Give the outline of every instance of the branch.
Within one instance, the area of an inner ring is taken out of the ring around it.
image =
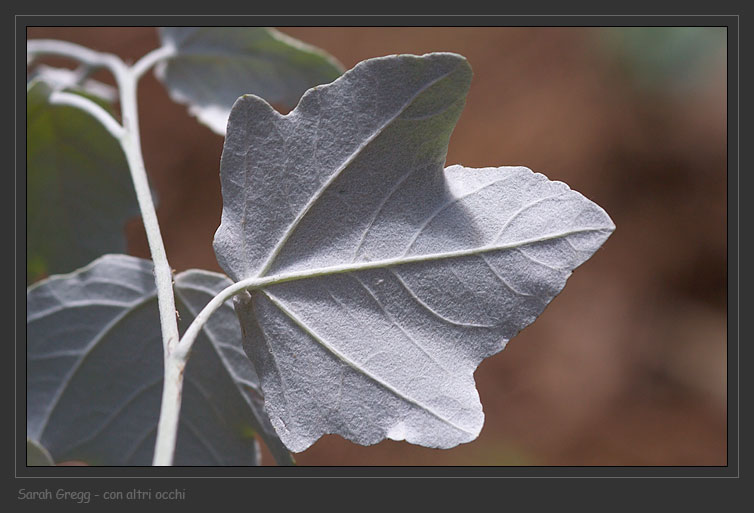
[[[154,50],[153,50],[145,55],[132,66],[131,70],[137,80],[150,68],[157,63],[170,57],[175,54],[175,48],[167,46],[163,46]]]
[[[69,58],[93,67],[106,67],[116,75],[117,70],[122,70],[126,68],[125,64],[118,56],[111,54],[102,52],[98,52],[77,44],[64,41],[45,39],[27,40],[27,53],[33,56],[42,55],[51,55]]]
[[[122,139],[124,135],[124,129],[106,110],[96,103],[81,95],[60,91],[53,91],[49,98],[49,102],[52,104],[72,106],[80,109],[88,113],[103,125],[106,130],[118,140]]]
[[[127,159],[142,217],[153,262],[163,343],[165,376],[161,409],[158,425],[153,465],[171,465],[173,461],[181,402],[184,363],[171,355],[173,346],[179,342],[179,333],[177,323],[172,271],[168,262],[151,193],[141,150],[138,116],[137,93],[138,76],[129,67],[116,68],[115,76],[119,89],[124,132],[120,142]]]
[[[142,155],[138,117],[137,92],[138,80],[151,66],[172,54],[172,48],[160,48],[147,54],[131,68],[116,55],[100,52],[69,42],[53,40],[29,40],[27,44],[27,61],[38,55],[52,55],[74,59],[89,67],[107,67],[113,74],[119,89],[121,111],[123,122],[122,127],[99,106],[85,98],[62,92],[53,93],[51,101],[80,108],[96,118],[119,141],[127,160],[146,233],[154,268],[163,343],[165,379],[153,461],[153,465],[171,465],[174,456],[181,403],[183,376],[186,360],[171,354],[173,348],[179,341],[179,332],[177,323],[172,271],[168,262]]]

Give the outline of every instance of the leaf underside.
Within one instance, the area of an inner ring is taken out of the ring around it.
[[[146,260],[124,255],[106,255],[72,274],[50,277],[27,290],[27,436],[47,448],[55,461],[78,460],[94,465],[151,465],[162,391],[163,371],[162,345],[152,264]],[[260,453],[253,434],[259,432],[280,464],[291,463],[290,456],[277,438],[263,412],[256,373],[241,348],[241,332],[229,303],[216,312],[195,344],[186,372],[175,459],[175,465],[258,465]],[[178,274],[175,279],[176,300],[182,332],[205,304],[231,282],[224,275],[194,270]]]
[[[218,134],[224,135],[230,109],[240,95],[252,93],[292,109],[308,88],[335,80],[342,72],[342,67],[334,58],[323,51],[269,28],[255,27],[161,27],[158,32],[163,45],[174,49],[174,55],[158,64],[155,70],[156,76],[167,88],[173,100],[188,105],[191,113]]]
[[[33,79],[27,86],[27,284],[46,275],[73,271],[105,253],[126,251],[124,223],[139,212],[125,157],[117,141],[89,114],[74,107],[50,104],[48,99],[53,89],[44,79]],[[81,91],[74,90],[68,92],[84,95]],[[99,102],[106,109],[108,104]]]
[[[562,289],[572,270],[593,255],[615,227],[603,209],[566,186],[520,166],[473,169],[444,165],[449,137],[463,108],[472,73],[466,59],[456,54],[438,53],[421,56],[398,55],[364,61],[331,84],[308,90],[292,113],[282,117],[263,100],[250,94],[239,99],[231,111],[221,163],[223,214],[214,242],[218,262],[234,280],[259,279],[267,283],[235,298],[235,308],[244,330],[244,347],[259,374],[267,412],[281,440],[294,452],[303,451],[324,434],[335,433],[366,446],[386,438],[446,449],[478,437],[484,417],[472,374],[483,359],[500,351],[516,333],[532,322]]]

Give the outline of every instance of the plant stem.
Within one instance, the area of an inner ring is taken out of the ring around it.
[[[120,141],[128,162],[143,220],[153,262],[163,340],[165,377],[163,385],[163,393],[153,461],[154,465],[172,465],[181,403],[183,376],[186,361],[175,357],[172,353],[173,346],[179,342],[179,333],[177,324],[172,271],[168,262],[142,156],[139,131],[137,97],[138,76],[129,67],[121,67],[115,74],[119,87],[124,134]]]
[[[118,140],[121,140],[124,135],[124,129],[107,111],[94,102],[83,96],[63,91],[53,91],[49,98],[49,102],[53,104],[70,106],[78,108],[88,113],[102,124],[106,130]]]
[[[181,406],[182,396],[183,380],[186,361],[166,353],[164,365],[164,375],[163,390],[153,460],[153,466],[169,466],[173,464]]]
[[[27,40],[27,54],[38,55],[53,55],[73,59],[89,66],[98,67],[106,67],[114,72],[114,68],[125,67],[125,63],[116,55],[95,51],[83,46],[65,41],[43,39]]]
[[[162,46],[148,53],[141,58],[131,67],[131,71],[137,81],[147,71],[158,62],[175,54],[175,48],[167,46]]]
[[[143,220],[154,266],[164,346],[167,354],[179,339],[172,282],[172,271],[168,262],[142,156],[139,132],[136,91],[137,80],[127,67],[115,74],[120,90],[124,133],[120,141],[128,162]]]
[[[155,63],[171,53],[167,50],[157,50],[148,54],[131,68],[116,55],[98,52],[73,43],[51,40],[27,40],[27,55],[43,54],[61,56],[77,60],[89,66],[104,66],[112,72],[118,85],[123,126],[118,126],[114,119],[93,107],[94,103],[75,100],[70,95],[63,93],[55,95],[58,102],[82,108],[102,123],[119,142],[123,150],[129,167],[153,262],[163,343],[165,379],[153,461],[153,465],[172,465],[177,434],[186,352],[183,358],[172,354],[172,348],[180,341],[176,314],[172,271],[168,262],[151,193],[141,150],[137,97],[137,86],[139,78]]]
[[[190,324],[174,351],[175,356],[185,361],[188,359],[193,343],[210,316],[229,299],[250,287],[249,282],[255,283],[255,281],[249,280],[244,281],[232,284],[221,291],[203,308]]]

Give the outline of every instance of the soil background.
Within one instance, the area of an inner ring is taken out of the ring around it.
[[[573,274],[563,292],[500,353],[482,362],[475,376],[487,420],[478,439],[450,450],[435,450],[390,440],[365,448],[330,434],[296,457],[299,465],[619,465],[727,465],[727,82],[725,29],[523,28],[279,27],[280,31],[330,52],[348,69],[363,59],[397,53],[458,52],[469,60],[475,73],[464,111],[451,139],[447,163],[476,167],[523,165],[567,184],[605,208],[618,228],[602,248]],[[151,72],[140,85],[140,110],[144,156],[150,179],[159,199],[158,213],[170,263],[178,272],[192,267],[220,271],[210,245],[222,212],[218,165],[224,140],[191,117],[184,106],[173,103]],[[135,60],[158,45],[156,29],[149,27],[29,27],[27,37],[64,39]],[[127,225],[130,255],[150,258],[144,232],[138,218]],[[275,465],[266,451],[262,463]],[[94,77],[112,83],[104,72]]]

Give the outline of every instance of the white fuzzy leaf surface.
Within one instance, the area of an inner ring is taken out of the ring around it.
[[[266,410],[282,441],[294,452],[303,451],[324,434],[335,433],[365,446],[387,438],[443,449],[476,439],[485,420],[472,374],[483,359],[500,351],[515,334],[532,322],[562,289],[572,270],[590,257],[606,240],[615,227],[604,210],[568,186],[522,167],[468,168],[444,165],[449,137],[462,110],[472,73],[464,57],[444,52],[421,56],[401,55],[365,60],[333,83],[307,91],[293,112],[283,117],[260,98],[249,95],[238,99],[231,113],[220,167],[224,207],[214,244],[219,263],[234,280],[255,280],[258,285],[236,298],[236,311],[243,325],[245,349],[260,375]]]

